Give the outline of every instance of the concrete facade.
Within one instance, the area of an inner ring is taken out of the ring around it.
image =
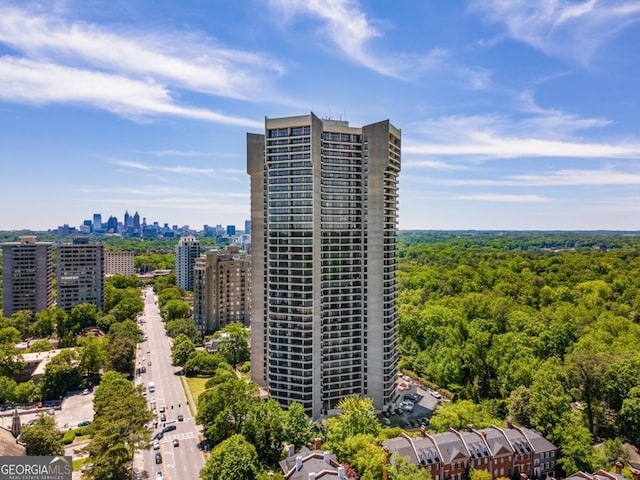
[[[9,242],[1,244],[3,263],[3,308],[2,313],[4,317],[9,317],[14,313],[21,310],[29,310],[35,313],[53,305],[53,280],[54,276],[52,255],[53,243],[37,242],[35,236],[21,236],[19,242]]]
[[[124,252],[104,251],[104,258],[105,264],[104,271],[106,276],[118,274],[129,276],[135,274],[134,261],[134,252]]]
[[[194,268],[196,259],[200,256],[200,243],[195,237],[191,236],[181,238],[175,250],[176,254],[175,266],[177,286],[185,290],[193,291]]]
[[[240,252],[239,247],[235,246],[227,246],[225,250],[212,250],[196,260],[194,270],[194,318],[197,328],[206,334],[220,329],[229,323],[238,322],[248,326],[251,312],[250,273],[251,258],[244,252]]]
[[[100,244],[89,243],[89,238],[78,237],[70,244],[62,244],[57,246],[57,306],[68,312],[76,305],[82,303],[89,303],[95,305],[98,309],[102,309],[104,296],[104,246]]]
[[[324,120],[311,114],[297,117],[265,119],[265,135],[247,134],[247,170],[251,178],[252,314],[252,378],[260,385],[268,388],[270,396],[285,406],[296,400],[314,418],[332,412],[342,398],[355,394],[372,398],[376,409],[387,409],[394,401],[397,358],[396,262],[398,179],[400,168],[400,131],[386,121],[359,128],[349,126],[346,121]]]

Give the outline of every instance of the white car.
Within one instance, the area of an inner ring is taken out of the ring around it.
[[[156,450],[160,449],[160,442],[158,440],[154,440],[153,445],[153,449]]]
[[[442,399],[442,395],[439,392],[432,390],[430,393],[432,397],[436,398],[437,399]]]

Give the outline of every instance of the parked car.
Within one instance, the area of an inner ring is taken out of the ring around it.
[[[184,419],[183,415],[181,414],[180,413],[177,417],[178,422],[179,421],[183,421]]]
[[[82,391],[82,395],[87,395],[89,394],[89,390],[86,388]]]
[[[159,452],[157,452],[155,456],[155,463],[157,464],[161,464],[162,462],[162,454]]]
[[[439,392],[432,390],[430,393],[432,397],[436,398],[437,399],[442,399],[442,395]]]
[[[165,413],[161,413],[160,416],[160,420],[163,422],[165,422],[167,418]]]
[[[158,440],[154,440],[153,445],[153,450],[157,450],[160,449],[160,442]]]
[[[90,425],[92,422],[89,420],[84,420],[78,423],[78,427],[84,427]]]
[[[156,474],[156,480],[164,480],[164,476],[162,471],[158,471]]]

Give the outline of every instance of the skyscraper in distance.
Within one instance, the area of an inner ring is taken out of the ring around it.
[[[181,238],[175,250],[176,254],[175,265],[177,285],[184,290],[193,291],[194,268],[196,259],[200,256],[200,243],[195,237],[191,236]]]
[[[314,419],[333,410],[342,398],[354,394],[372,398],[377,409],[389,408],[396,396],[397,340],[396,270],[398,178],[400,170],[400,131],[386,120],[359,128],[342,121],[320,119],[312,113],[304,116],[265,119],[265,134],[247,134],[247,170],[251,178],[252,312],[252,379],[269,390],[269,395],[285,406],[296,400]]]

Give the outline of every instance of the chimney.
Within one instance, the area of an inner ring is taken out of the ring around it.
[[[322,445],[322,438],[318,437],[317,436],[314,440],[314,450],[320,450]]]
[[[288,457],[291,457],[295,455],[295,445],[293,444],[286,444],[285,447],[287,454]]]
[[[623,464],[619,461],[616,461],[615,466],[615,472],[617,475],[621,475],[622,473]]]
[[[345,470],[343,466],[339,466],[337,471],[339,480],[346,480]]]
[[[323,459],[325,463],[330,464],[331,462],[331,452],[329,451],[324,451],[323,454]]]
[[[302,469],[303,463],[303,457],[299,455],[296,458],[296,471],[300,471]]]
[[[481,433],[484,439],[486,440],[487,436],[487,432],[485,431],[481,431]]]
[[[633,480],[640,480],[640,470],[638,470],[634,468],[632,471]]]
[[[314,472],[310,472],[308,475],[308,480],[316,480],[316,473]]]
[[[421,424],[420,431],[422,437],[426,437],[426,426],[422,425]]]
[[[510,416],[506,418],[506,422],[507,428],[512,429],[513,427],[513,422],[511,417]]]
[[[474,424],[470,424],[472,423],[466,425],[466,427],[468,432],[472,432],[475,428]]]

